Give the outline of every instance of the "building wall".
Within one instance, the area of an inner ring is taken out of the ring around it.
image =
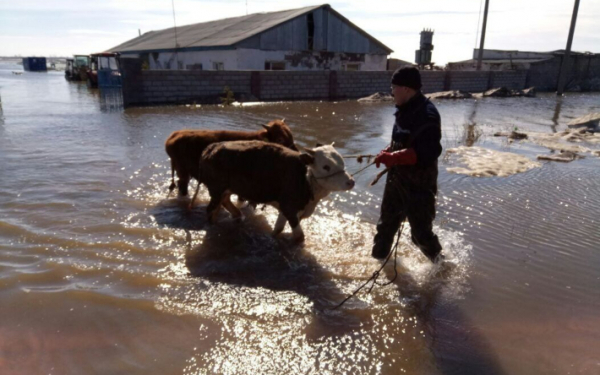
[[[168,52],[150,53],[143,57],[147,59],[151,70],[180,70],[185,69],[198,70],[198,63],[202,66],[202,70],[213,70],[213,62],[222,62],[225,70],[264,70],[266,61],[281,62],[286,62],[286,70],[296,71],[303,70],[344,70],[347,63],[360,64],[360,70],[371,71],[381,71],[386,70],[386,55],[353,54],[320,52],[276,51],[270,51],[240,48],[235,50],[219,50],[199,51],[179,52],[176,57],[174,53]],[[124,54],[123,57],[137,57],[141,54]]]
[[[329,10],[324,8],[319,8],[312,12],[313,23],[314,27],[312,51],[369,54],[379,54],[387,56],[388,52],[358,30],[352,25]],[[309,15],[307,14],[284,23],[262,33],[258,37],[251,40],[242,42],[239,46],[247,48],[257,48],[262,50],[283,51],[309,51],[308,36],[308,23]]]
[[[551,53],[537,52],[517,51],[495,50],[483,49],[483,60],[490,60],[515,59],[538,59],[551,58],[555,56]],[[475,47],[473,54],[473,59],[478,60],[479,49]]]
[[[482,71],[501,71],[522,70],[526,70],[530,68],[531,62],[512,62],[508,61],[504,62],[492,62],[483,60],[481,68]],[[465,71],[477,71],[477,61],[473,61],[466,62],[448,63],[448,70]]]
[[[275,51],[267,51],[251,49],[239,49],[237,53],[238,55],[238,68],[241,70],[264,70],[265,61],[286,62],[286,70],[294,71],[309,70],[345,70],[344,66],[349,63],[360,64],[360,71],[373,71],[386,69],[386,55],[353,54],[322,52]]]
[[[186,69],[194,69],[194,65],[201,64],[203,70],[213,70],[213,62],[223,62],[225,70],[238,70],[238,54],[236,50],[210,50],[206,51],[191,51],[175,53],[169,52],[147,53],[150,70],[158,70],[171,69],[175,70]]]

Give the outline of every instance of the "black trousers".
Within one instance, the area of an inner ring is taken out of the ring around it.
[[[437,164],[435,170],[425,174],[429,183],[423,184],[414,184],[414,175],[408,177],[405,169],[394,167],[388,174],[382,202],[380,218],[377,225],[377,233],[375,237],[372,252],[373,257],[381,259],[385,258],[389,253],[395,240],[395,236],[402,222],[407,218],[411,227],[411,239],[432,262],[442,249],[437,236],[432,232],[432,225],[435,218],[435,206],[437,190]]]

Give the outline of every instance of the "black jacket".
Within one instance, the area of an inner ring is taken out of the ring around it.
[[[396,106],[395,119],[392,135],[392,146],[393,150],[399,150],[413,147],[417,156],[417,167],[426,168],[435,164],[442,152],[441,139],[441,121],[439,113],[433,103],[426,98],[420,91],[407,102],[401,106]]]

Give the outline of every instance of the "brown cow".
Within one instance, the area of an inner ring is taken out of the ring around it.
[[[262,125],[264,129],[254,132],[206,130],[184,130],[174,131],[167,139],[165,143],[165,149],[171,160],[172,176],[172,182],[168,189],[171,193],[177,185],[180,196],[186,196],[188,193],[188,184],[192,176],[201,183],[199,176],[199,164],[202,153],[206,147],[213,143],[226,141],[243,140],[259,140],[276,143],[280,144],[293,150],[297,150],[293,138],[291,131],[283,119],[269,122],[267,125]],[[177,171],[178,181],[175,185],[174,175]]]
[[[332,192],[352,189],[355,183],[351,176],[346,172],[342,156],[330,145],[305,150],[304,154],[284,148],[280,145],[258,141],[234,141],[214,144],[206,148],[200,163],[201,179],[210,192],[211,200],[207,208],[210,223],[214,223],[221,204],[235,217],[240,217],[241,213],[229,200],[230,194],[236,194],[253,202],[269,204],[277,208],[280,212],[273,231],[273,235],[279,234],[284,228],[285,224],[289,221],[295,240],[302,241],[305,237],[299,224],[301,219],[309,217],[314,211],[318,202]]]

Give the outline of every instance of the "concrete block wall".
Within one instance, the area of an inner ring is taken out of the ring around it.
[[[368,96],[373,94],[376,92],[390,92],[391,80],[393,72],[389,71],[337,71],[337,85],[336,96],[341,99],[346,98],[358,98]]]
[[[328,99],[330,95],[330,71],[259,71],[260,88],[257,96],[262,100],[289,100]]]
[[[141,70],[141,63],[135,59],[122,59],[123,85],[123,98],[126,106],[135,105],[186,103],[194,102],[218,102],[226,86],[236,94],[252,94],[260,100],[270,101],[277,100],[303,100],[318,99],[333,100],[358,98],[370,95],[376,92],[389,92],[392,72],[388,71],[209,71],[183,70]],[[472,92],[482,92],[493,87],[505,86],[515,90],[526,87],[527,71],[495,72],[452,71],[422,71],[423,92],[428,93],[450,90],[460,90]]]
[[[247,71],[206,71],[184,70],[147,70],[142,72],[141,78],[143,91],[140,97],[143,103],[174,103],[190,101],[200,98],[213,96],[222,95],[226,86],[235,93],[249,93],[251,72]]]
[[[447,84],[447,90],[460,90],[470,92],[482,92],[490,88],[490,76],[489,72],[473,71],[448,71]]]
[[[445,91],[445,84],[446,76],[447,72],[441,71],[421,71],[421,78],[423,87],[422,88],[423,93],[431,93]]]
[[[517,70],[515,71],[505,71],[491,72],[491,88],[504,87],[515,90],[520,90],[526,88],[528,70]]]

